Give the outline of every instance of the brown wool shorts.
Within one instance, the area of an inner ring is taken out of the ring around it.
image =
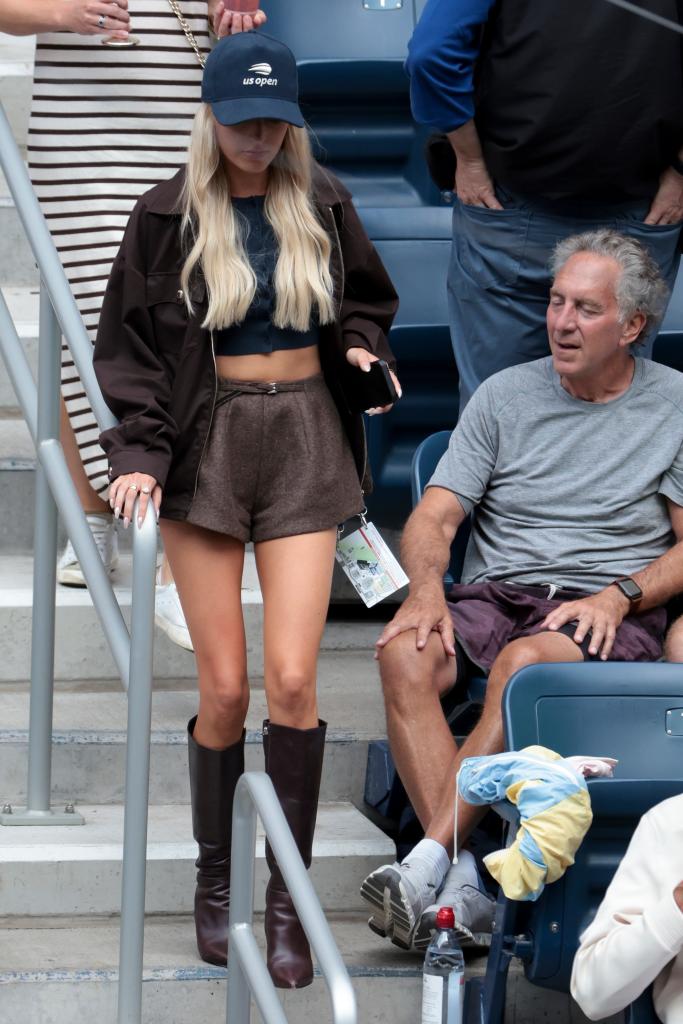
[[[456,584],[447,595],[448,606],[458,642],[473,665],[488,672],[498,654],[512,640],[537,634],[545,617],[563,602],[587,597],[589,593],[559,590],[549,600],[547,587],[488,582],[475,584]],[[639,614],[626,616],[617,630],[614,644],[608,661],[657,661],[661,656],[667,617],[665,608],[657,607]],[[579,646],[586,661],[599,660],[599,655],[589,654],[590,633]],[[557,630],[573,639],[578,622],[571,622]]]
[[[199,473],[197,490],[186,521],[235,538],[243,542],[257,542],[330,529],[363,510],[363,498],[353,456],[336,407],[322,374],[298,381],[267,383],[219,379],[213,419]]]

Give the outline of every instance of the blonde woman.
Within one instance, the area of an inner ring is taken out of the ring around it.
[[[362,511],[366,459],[362,417],[349,411],[347,377],[368,368],[378,356],[393,361],[385,339],[397,307],[395,292],[343,186],[313,163],[300,109],[295,59],[286,46],[260,33],[246,33],[222,39],[208,59],[202,85],[203,104],[195,119],[187,169],[143,196],[133,213],[107,289],[96,345],[95,366],[102,391],[121,424],[100,437],[110,463],[110,499],[115,512],[129,522],[138,492],[143,513],[150,498],[161,516],[161,531],[197,655],[200,711],[188,725],[193,827],[199,850],[195,916],[199,954],[210,963],[226,963],[231,812],[234,789],[244,764],[244,727],[249,695],[240,589],[245,543],[253,540],[264,605],[264,674],[269,716],[263,727],[265,762],[305,863],[310,864],[325,738],[316,703],[316,662],[330,594],[337,524]],[[271,851],[266,850],[270,870],[265,921],[269,968],[277,986],[299,988],[312,982],[312,966],[308,944]]]

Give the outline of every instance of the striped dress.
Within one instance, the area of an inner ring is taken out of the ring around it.
[[[28,156],[30,176],[90,337],[94,341],[107,279],[132,207],[143,192],[173,174],[184,161],[192,122],[200,97],[201,67],[167,0],[129,0],[132,33],[140,39],[140,46],[119,49],[101,45],[100,37],[58,33],[37,36],[33,96],[28,137]],[[101,493],[108,487],[107,460],[98,443],[99,431],[68,349],[62,346],[62,392],[88,478],[94,489]],[[207,0],[181,0],[180,6],[203,52],[209,53]]]

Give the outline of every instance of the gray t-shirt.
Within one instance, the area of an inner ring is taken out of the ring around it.
[[[668,550],[674,541],[665,498],[683,506],[683,373],[638,357],[631,387],[615,400],[600,404],[572,398],[562,387],[550,357],[500,371],[482,384],[467,406],[429,483],[453,491],[467,513],[474,509],[472,530],[461,580],[466,583],[501,580],[524,584],[553,583],[560,587],[590,591],[601,589],[617,576],[634,574]]]

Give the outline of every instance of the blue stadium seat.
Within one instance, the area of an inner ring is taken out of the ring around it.
[[[572,866],[561,880],[547,887],[537,903],[516,903],[499,896],[495,929],[485,978],[469,982],[467,1024],[503,1024],[507,969],[513,956],[522,958],[527,979],[538,986],[568,992],[572,963],[580,935],[592,919],[641,815],[658,802],[683,791],[683,731],[680,726],[683,703],[683,688],[680,665],[631,663],[532,665],[515,674],[507,685],[503,703],[506,749],[517,749],[537,742],[566,755],[582,753],[612,756],[619,758],[615,779],[589,781],[594,820]],[[647,993],[630,1011],[633,1024],[653,1019]]]
[[[410,472],[412,505],[416,506],[441,457],[447,449],[451,432],[446,430],[431,435],[419,444],[413,455]],[[469,516],[459,528],[451,548],[451,559],[448,570],[444,577],[444,584],[447,588],[460,581],[465,554],[470,531],[470,521]],[[471,705],[483,703],[486,691],[486,677],[475,677],[468,681],[467,701],[450,710],[447,717],[453,732],[459,733],[458,723],[466,721]]]
[[[300,74],[302,109],[314,133],[316,156],[338,174],[352,192],[360,214],[398,290],[401,304],[390,341],[398,359],[404,396],[390,416],[367,420],[368,447],[376,489],[367,502],[371,517],[386,527],[401,527],[410,510],[408,482],[411,457],[417,445],[429,432],[453,427],[457,419],[458,381],[447,325],[446,281],[451,235],[450,195],[442,196],[429,177],[423,153],[427,132],[413,122],[410,110],[409,83],[403,69],[407,45],[424,4],[385,0],[383,7],[378,0],[270,0],[267,31],[286,42],[297,56]]]
[[[660,331],[655,341],[653,352],[653,358],[657,361],[683,372],[683,271],[679,273],[669,306]]]

